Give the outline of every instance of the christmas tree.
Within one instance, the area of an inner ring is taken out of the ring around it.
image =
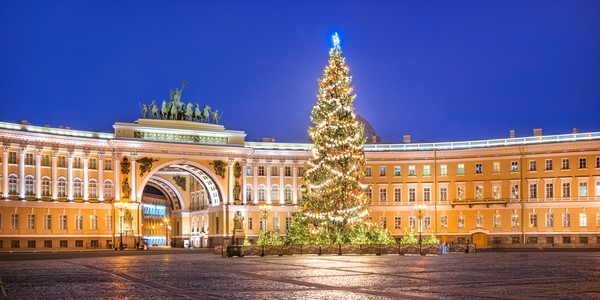
[[[321,236],[325,235],[330,237],[332,243],[340,243],[349,241],[344,236],[354,223],[361,222],[369,213],[369,201],[364,192],[365,186],[361,184],[365,159],[363,147],[365,140],[363,136],[364,128],[355,118],[353,103],[356,96],[352,94],[351,78],[340,48],[337,32],[333,37],[333,46],[329,52],[329,64],[325,68],[323,75],[319,82],[319,92],[317,96],[317,103],[312,110],[311,117],[312,125],[308,131],[314,145],[305,178],[304,215],[310,227],[310,231]]]

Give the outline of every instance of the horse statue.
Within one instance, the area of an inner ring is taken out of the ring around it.
[[[208,123],[210,119],[210,113],[211,107],[207,105],[205,105],[203,109],[202,116],[202,117],[201,121],[204,122]]]
[[[196,102],[192,120],[195,121],[201,120],[202,116],[202,114],[199,108],[199,104],[197,103]]]
[[[212,112],[212,121],[211,123],[219,124],[219,121],[222,115],[222,112],[220,116],[219,114],[219,110],[216,110]]]
[[[191,121],[192,121],[193,115],[193,105],[190,101],[187,105],[185,113],[185,119]]]
[[[156,100],[152,100],[151,109],[151,115],[152,119],[158,119],[158,108],[156,102]]]
[[[165,120],[167,119],[167,115],[169,112],[169,110],[167,108],[167,100],[163,100],[163,104],[161,109],[160,110],[160,117],[161,119]]]
[[[143,105],[140,103],[142,115],[142,118],[147,118],[148,110],[148,105],[144,104]]]
[[[169,113],[170,115],[169,119],[172,120],[176,120],[177,118],[178,110],[177,103],[174,101],[169,103],[170,107]]]

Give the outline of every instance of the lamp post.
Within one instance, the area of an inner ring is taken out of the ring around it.
[[[119,241],[119,249],[122,250],[124,249],[123,239],[124,223],[124,219],[125,211],[129,204],[121,201],[117,201],[113,204],[118,211],[119,217],[119,232],[120,236]]]
[[[422,230],[423,228],[422,223],[423,215],[423,211],[426,210],[426,205],[424,204],[418,204],[414,206],[414,208],[417,212],[418,223],[419,241],[419,254],[422,255]]]
[[[267,219],[268,213],[271,209],[271,205],[261,205],[260,204],[259,209],[262,213],[263,225],[263,231],[267,232],[268,224]]]
[[[164,217],[166,218],[163,219],[163,223],[160,225],[164,228],[165,232],[165,246],[170,246],[169,239],[169,231],[171,228],[169,221],[170,222],[169,218]]]

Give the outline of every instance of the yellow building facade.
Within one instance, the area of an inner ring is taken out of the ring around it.
[[[207,247],[230,242],[233,235],[235,214],[243,216],[243,236],[255,241],[262,227],[285,233],[293,213],[302,209],[301,187],[311,144],[245,142],[245,132],[228,130],[221,125],[185,121],[141,119],[133,123],[114,123],[115,133],[100,133],[36,126],[25,123],[0,123],[0,142],[2,149],[0,176],[0,251],[21,250],[102,249],[137,245],[187,247]],[[421,231],[423,235],[435,234],[446,242],[474,242],[480,247],[600,247],[600,132],[544,136],[537,132],[531,137],[435,143],[366,144],[365,183],[369,185],[369,194],[372,198],[371,221],[383,225],[399,239],[406,230]],[[419,219],[416,204],[425,206]]]

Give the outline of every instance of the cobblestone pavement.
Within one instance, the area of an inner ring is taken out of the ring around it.
[[[600,252],[484,252],[438,256],[309,256],[222,258],[205,251],[179,251],[175,252],[155,252],[150,255],[135,255],[84,257],[61,259],[0,260],[0,298],[17,299],[95,298],[104,299],[363,299],[600,299]]]

